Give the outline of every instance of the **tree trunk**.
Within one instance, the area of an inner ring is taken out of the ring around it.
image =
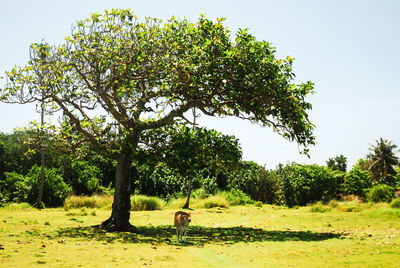
[[[42,204],[42,200],[44,189],[45,169],[45,154],[44,149],[45,151],[44,140],[44,135],[43,131],[44,121],[44,103],[42,99],[41,110],[41,124],[40,133],[41,145],[40,143],[41,149],[41,169],[40,186],[39,190],[38,197],[34,206],[38,208],[43,208]],[[43,99],[43,94],[42,97]]]
[[[192,180],[190,177],[189,181],[188,190],[188,194],[186,202],[184,206],[183,205],[183,209],[188,209],[189,207],[190,198],[192,189]]]
[[[137,229],[129,223],[130,215],[130,210],[131,206],[130,199],[129,187],[130,179],[130,173],[132,162],[132,153],[122,153],[117,161],[116,172],[115,190],[114,199],[112,207],[112,213],[109,219],[108,219],[101,224],[100,227],[108,231],[122,231],[133,232]]]

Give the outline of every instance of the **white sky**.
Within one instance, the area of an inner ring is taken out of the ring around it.
[[[77,20],[87,18],[90,13],[97,12],[112,8],[129,8],[135,12],[139,19],[147,16],[168,19],[173,15],[181,18],[186,17],[195,23],[201,13],[212,19],[219,17],[226,17],[225,25],[234,32],[239,28],[249,28],[258,40],[266,40],[275,46],[279,57],[295,57],[294,68],[297,83],[304,82],[309,80],[315,83],[316,94],[308,98],[314,107],[309,116],[316,126],[317,145],[311,148],[311,159],[299,154],[295,143],[291,143],[269,130],[237,119],[217,119],[204,117],[200,119],[201,124],[218,130],[226,134],[233,134],[240,140],[245,160],[252,160],[261,164],[266,164],[267,168],[274,168],[279,163],[291,162],[324,164],[328,158],[341,154],[346,156],[350,166],[368,153],[368,149],[380,136],[400,146],[400,88],[399,84],[400,72],[400,1],[378,0],[374,1],[362,0],[347,0],[325,1],[320,0],[244,1],[207,0],[197,1],[182,0],[156,1],[129,1],[71,0],[67,1],[37,0],[33,1],[9,0],[0,0],[0,77],[15,65],[25,65],[28,60],[28,48],[31,43],[44,41],[53,44],[62,43],[64,36],[70,35],[71,27]],[[29,121],[39,118],[33,106],[15,105],[0,103],[0,132],[10,132],[17,127],[27,126]]]

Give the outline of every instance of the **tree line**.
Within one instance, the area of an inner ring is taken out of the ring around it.
[[[139,160],[132,165],[129,190],[131,194],[141,194],[161,197],[166,200],[188,195],[188,185],[190,180],[192,190],[208,195],[216,194],[220,191],[239,191],[249,196],[252,200],[270,204],[284,205],[289,207],[306,205],[313,202],[329,200],[351,195],[370,201],[388,201],[392,199],[396,190],[400,190],[399,160],[396,154],[396,146],[389,141],[382,139],[377,140],[375,145],[370,147],[370,153],[360,160],[347,171],[347,158],[341,155],[328,159],[325,166],[315,164],[309,165],[294,163],[279,164],[275,169],[268,169],[254,162],[241,160],[241,147],[234,136],[223,135],[215,131],[189,127],[184,124],[157,131],[158,144],[151,149],[147,148],[140,153]],[[89,148],[79,157],[60,151],[54,141],[47,139],[45,156],[46,160],[45,179],[43,202],[47,206],[61,206],[66,197],[71,194],[80,195],[91,195],[97,193],[110,193],[114,187],[115,160],[105,157]],[[40,154],[34,147],[38,132],[33,130],[20,130],[10,134],[0,134],[0,197],[3,204],[10,202],[28,202],[33,204],[36,200],[40,182]]]

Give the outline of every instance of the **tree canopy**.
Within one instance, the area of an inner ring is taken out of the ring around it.
[[[215,23],[202,15],[196,23],[172,18],[165,22],[155,18],[147,18],[141,23],[131,10],[113,9],[102,14],[96,13],[74,25],[70,36],[61,45],[32,44],[30,48],[30,60],[26,66],[14,68],[6,74],[7,84],[0,90],[0,100],[9,103],[24,103],[35,102],[44,105],[48,113],[62,111],[61,126],[55,129],[55,135],[73,148],[88,143],[99,152],[117,160],[115,192],[112,217],[105,224],[108,230],[129,230],[129,171],[143,132],[172,124],[176,118],[187,120],[185,113],[194,107],[209,116],[233,116],[272,128],[286,139],[297,142],[303,152],[308,153],[308,146],[316,143],[312,132],[314,127],[309,119],[308,112],[312,107],[305,99],[308,94],[313,92],[313,82],[308,82],[297,85],[293,83],[294,76],[292,69],[293,58],[279,59],[275,58],[275,48],[267,41],[259,41],[246,30],[239,30],[233,37],[220,18]]]
[[[369,168],[373,176],[373,180],[379,183],[386,183],[390,185],[394,186],[395,182],[394,178],[396,174],[394,167],[400,163],[399,158],[395,154],[397,146],[390,141],[382,138],[376,141],[376,146],[372,145],[370,148],[371,153],[368,156],[371,162]]]

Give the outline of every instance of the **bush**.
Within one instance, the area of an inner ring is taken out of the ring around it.
[[[135,211],[154,210],[161,210],[164,206],[164,202],[162,199],[155,197],[150,197],[142,195],[133,195],[131,199],[131,210]]]
[[[371,188],[367,193],[367,201],[376,203],[379,202],[388,202],[392,200],[394,196],[394,188],[385,184],[378,184]]]
[[[70,160],[64,168],[63,173],[64,180],[68,182],[72,187],[72,189],[75,195],[91,195],[99,190],[100,183],[100,179],[102,176],[101,170],[97,167],[92,165],[88,161],[78,160]]]
[[[5,173],[6,178],[5,182],[7,187],[2,185],[1,189],[4,202],[14,202],[18,203],[23,202],[27,202],[31,204],[35,203],[37,199],[39,191],[41,178],[41,168],[36,165],[34,165],[25,177],[15,172]],[[49,169],[45,168],[45,174],[44,187],[42,201],[45,207],[53,207],[62,206],[65,199],[71,192],[71,187],[64,183],[63,178],[58,174],[56,169]]]
[[[199,200],[198,207],[201,208],[211,208],[216,207],[225,208],[229,208],[229,206],[230,206],[228,201],[225,197],[217,195],[213,196],[211,196],[207,198],[200,201]]]
[[[260,201],[257,201],[253,204],[257,207],[262,207],[263,205],[264,204]]]
[[[400,208],[400,198],[397,198],[393,199],[391,203],[390,202],[390,207],[393,208]]]
[[[71,196],[66,199],[64,203],[64,209],[67,210],[74,208],[103,208],[101,207],[111,206],[113,200],[112,196],[106,195],[94,195],[92,196]]]
[[[354,195],[362,197],[365,197],[364,189],[372,187],[371,186],[370,180],[371,176],[371,173],[367,170],[363,170],[357,163],[349,172],[344,178],[344,181],[342,185],[342,192],[346,195]]]
[[[64,201],[71,192],[72,191],[71,187],[64,182],[62,177],[58,174],[56,169],[45,169],[45,175],[43,196],[42,201],[46,207],[55,207],[62,206]],[[31,169],[26,177],[31,188],[31,189],[28,195],[28,202],[32,204],[36,201],[40,186],[41,168],[35,165]]]
[[[5,181],[1,183],[0,187],[0,191],[2,194],[2,201],[5,203],[20,203],[28,201],[28,195],[31,190],[31,186],[28,180],[26,180],[24,176],[20,174],[13,172],[5,172]]]
[[[192,198],[195,199],[204,199],[210,196],[209,192],[208,194],[207,191],[203,188],[199,188],[192,192],[191,196],[191,200]]]
[[[330,168],[324,166],[312,165],[308,165],[292,164],[282,168],[278,171],[280,174],[280,188],[284,202],[289,208],[297,205],[304,206],[304,205],[322,200],[330,200],[337,195],[339,187],[338,180],[343,175],[339,172],[332,171]]]
[[[317,202],[316,204],[312,205],[311,210],[311,212],[324,213],[332,210],[331,209],[331,208],[322,204],[321,202]]]
[[[227,191],[221,192],[217,195],[224,197],[228,201],[230,205],[234,206],[238,205],[253,204],[254,202],[251,198],[240,190],[238,189],[231,189],[230,191],[226,192]]]
[[[261,166],[256,163],[244,161],[240,163],[239,170],[231,173],[231,177],[228,188],[232,189],[236,189],[240,190],[251,198],[252,200],[259,201],[270,204],[274,204],[278,202],[278,185],[279,177],[277,173],[272,171],[267,170]]]
[[[170,168],[164,162],[160,162],[155,165],[142,165],[135,168],[134,172],[136,173],[134,177],[138,179],[135,181],[133,189],[136,194],[157,196],[169,200],[175,198],[177,195],[177,193],[187,193],[187,184],[185,179],[178,175]],[[192,189],[196,189],[200,187],[199,180],[195,177],[192,182]]]
[[[337,208],[339,206],[339,202],[333,199],[334,200],[330,200],[328,204],[329,207],[333,208]]]

